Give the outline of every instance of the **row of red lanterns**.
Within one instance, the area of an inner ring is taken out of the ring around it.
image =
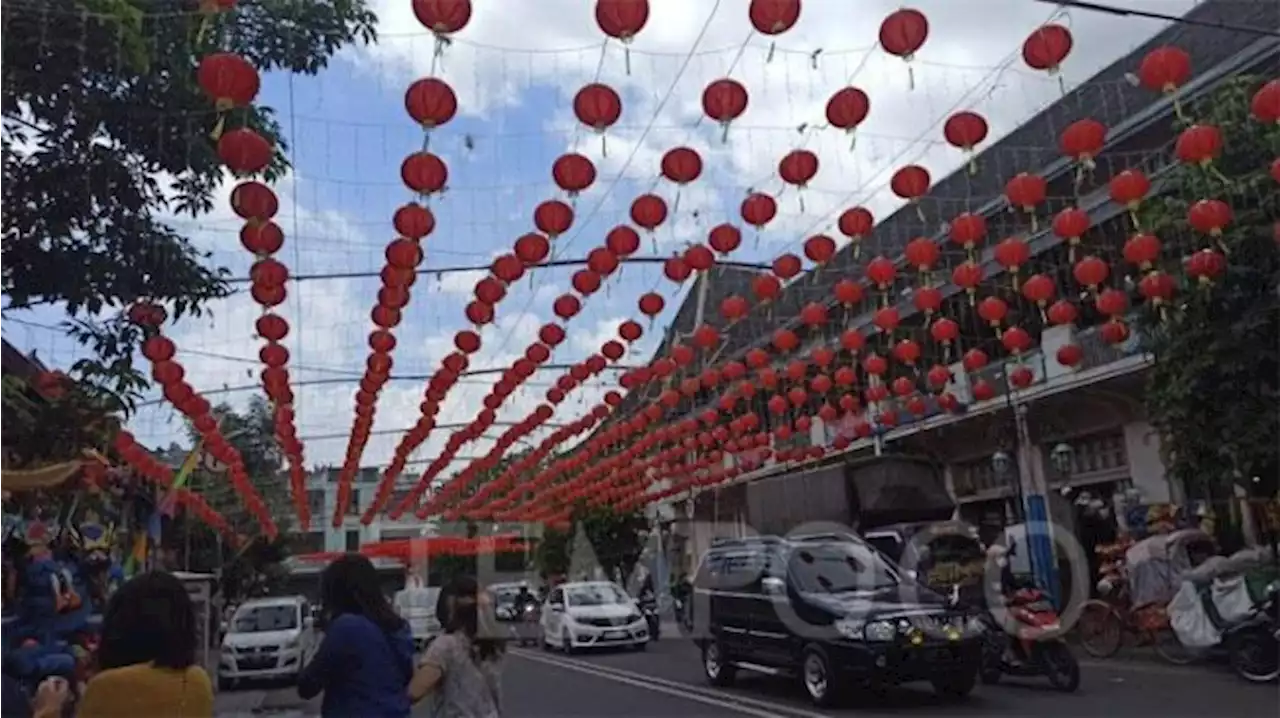
[[[139,444],[131,432],[120,430],[113,441],[113,447],[120,458],[130,465],[137,474],[164,488],[172,488],[175,478],[174,469],[155,459],[148,450]],[[224,535],[233,547],[239,544],[239,537],[232,528],[223,515],[207,504],[199,495],[181,487],[176,489],[175,498],[176,502],[197,519],[214,530]]]

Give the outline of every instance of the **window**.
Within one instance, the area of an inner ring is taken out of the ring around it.
[[[757,552],[740,551],[720,555],[708,568],[710,582],[715,589],[731,591],[740,591],[751,590],[759,581],[763,575],[767,565],[767,557]]]
[[[601,606],[622,604],[629,600],[625,592],[620,588],[611,584],[587,584],[568,588],[565,592],[567,596],[569,606]]]
[[[309,510],[313,516],[319,516],[324,514],[325,510],[325,491],[322,489],[310,489],[307,493]]]
[[[552,604],[558,604],[563,605],[564,599],[563,591],[559,588],[555,588],[550,594],[548,602]]]
[[[794,550],[790,560],[790,571],[801,591],[817,593],[841,593],[860,590],[873,590],[897,587],[901,581],[895,570],[877,553],[867,545],[849,543],[839,545],[804,547]]]
[[[283,605],[247,606],[237,612],[233,621],[232,631],[236,633],[250,633],[289,630],[298,628],[300,624],[299,606],[292,605]]]
[[[360,538],[358,530],[351,530],[346,532],[345,545],[347,551],[358,551],[360,547]]]
[[[360,489],[352,487],[350,494],[350,500],[347,506],[347,515],[358,515],[360,511]]]

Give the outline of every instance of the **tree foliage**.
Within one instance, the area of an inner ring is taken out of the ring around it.
[[[1235,482],[1258,494],[1275,494],[1280,466],[1280,342],[1280,251],[1276,222],[1280,214],[1280,189],[1268,173],[1268,164],[1280,154],[1280,129],[1251,118],[1248,105],[1262,78],[1237,77],[1190,113],[1200,123],[1215,125],[1223,132],[1224,153],[1209,167],[1182,164],[1171,171],[1169,190],[1143,208],[1141,223],[1166,242],[1193,249],[1210,246],[1210,239],[1197,234],[1186,221],[1189,206],[1200,199],[1219,199],[1231,206],[1235,218],[1220,239],[1228,260],[1225,276],[1206,287],[1182,279],[1175,307],[1164,313],[1148,309],[1142,322],[1144,341],[1157,360],[1149,376],[1146,399],[1151,421],[1161,435],[1169,474],[1202,498],[1219,498]]]
[[[580,550],[575,543],[580,531],[599,565],[609,577],[629,575],[638,561],[644,548],[644,535],[649,523],[640,511],[621,512],[611,506],[588,506],[581,504],[573,511],[568,531],[560,531],[548,528],[537,546],[535,561],[541,574],[547,576],[568,574],[574,563],[574,552]]]
[[[15,468],[29,468],[79,458],[84,448],[104,451],[119,428],[119,421],[105,410],[97,395],[66,382],[65,391],[58,396],[42,396],[23,378],[7,374],[3,379],[3,408],[5,423],[6,464]]]
[[[199,311],[208,300],[229,294],[226,269],[206,266],[207,258],[165,219],[178,214],[207,214],[225,174],[209,134],[218,117],[194,79],[199,58],[219,48],[242,54],[262,72],[317,73],[345,45],[373,41],[375,17],[361,0],[240,0],[235,11],[208,17],[197,12],[198,0],[16,0],[3,4],[3,183],[3,288],[12,309],[48,304],[66,308],[70,331],[92,354],[72,368],[82,379],[109,391],[122,408],[129,408],[147,381],[131,363],[142,334],[117,311],[144,297],[165,303],[174,318]],[[226,127],[251,126],[275,142],[278,153],[266,176],[278,179],[287,168],[281,130],[270,107],[260,106],[231,112]]]

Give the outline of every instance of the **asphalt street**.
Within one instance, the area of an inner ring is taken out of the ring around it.
[[[633,717],[755,716],[759,718],[820,718],[824,716],[917,716],[935,718],[951,716],[1148,716],[1166,718],[1208,715],[1235,718],[1274,718],[1280,714],[1280,687],[1249,685],[1217,666],[1172,667],[1140,658],[1082,662],[1083,685],[1078,693],[1065,695],[1052,690],[1044,680],[1012,679],[995,686],[980,686],[966,702],[951,705],[935,697],[926,685],[906,687],[878,697],[854,697],[849,705],[838,710],[812,708],[794,681],[741,674],[732,689],[711,688],[703,682],[697,650],[686,640],[675,638],[652,643],[647,651],[596,653],[571,657],[529,649],[513,649],[504,670],[504,716],[527,718],[628,716]],[[218,717],[276,716],[280,718],[300,718],[319,714],[319,701],[302,704],[290,686],[256,686],[219,694],[216,704]]]

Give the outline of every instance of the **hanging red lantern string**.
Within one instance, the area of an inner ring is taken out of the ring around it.
[[[173,489],[175,476],[173,468],[159,461],[144,447],[137,443],[132,433],[121,429],[113,440],[113,447],[117,455],[133,469],[135,473],[163,488],[172,489],[173,497],[178,505],[183,507],[197,519],[217,532],[222,533],[232,546],[239,545],[239,538],[223,515],[212,508],[198,495],[185,488]]]
[[[285,300],[288,269],[272,256],[284,245],[283,231],[272,221],[279,209],[279,200],[269,186],[256,181],[245,181],[231,191],[230,203],[234,212],[246,221],[240,235],[242,244],[256,259],[250,270],[252,298],[263,307],[262,323],[273,335],[259,353],[265,367],[262,373],[263,387],[272,407],[276,441],[288,464],[291,492],[296,514],[304,531],[308,529],[310,518],[306,495],[303,447],[298,437],[287,366],[289,352],[279,341],[289,329],[285,320],[268,312]],[[266,140],[252,130],[242,128],[223,134],[227,114],[231,109],[249,107],[260,89],[260,80],[257,70],[242,56],[221,52],[203,56],[197,70],[197,81],[214,104],[219,119],[210,138],[217,141],[219,156],[235,174],[244,175],[259,172],[269,164],[275,151]],[[180,365],[170,361],[153,370],[163,385],[177,387],[183,375]],[[238,471],[232,466],[233,481]]]
[[[240,496],[246,508],[257,520],[265,536],[270,540],[275,540],[278,530],[263,500],[250,481],[242,456],[221,433],[209,402],[186,381],[184,368],[174,358],[177,349],[173,341],[160,332],[158,325],[144,325],[143,330],[150,336],[143,342],[141,353],[152,365],[152,376],[162,387],[164,398],[189,420],[204,442],[204,450],[225,465],[233,487]]]
[[[879,39],[881,47],[888,53],[902,58],[908,65],[909,89],[915,89],[915,80],[914,71],[910,63],[928,37],[929,27],[926,16],[918,10],[904,8],[892,13],[883,20],[879,30]]]
[[[631,75],[630,42],[646,25],[650,11],[648,0],[597,0],[595,10],[596,23],[605,34],[620,41],[624,48],[626,74]]]

